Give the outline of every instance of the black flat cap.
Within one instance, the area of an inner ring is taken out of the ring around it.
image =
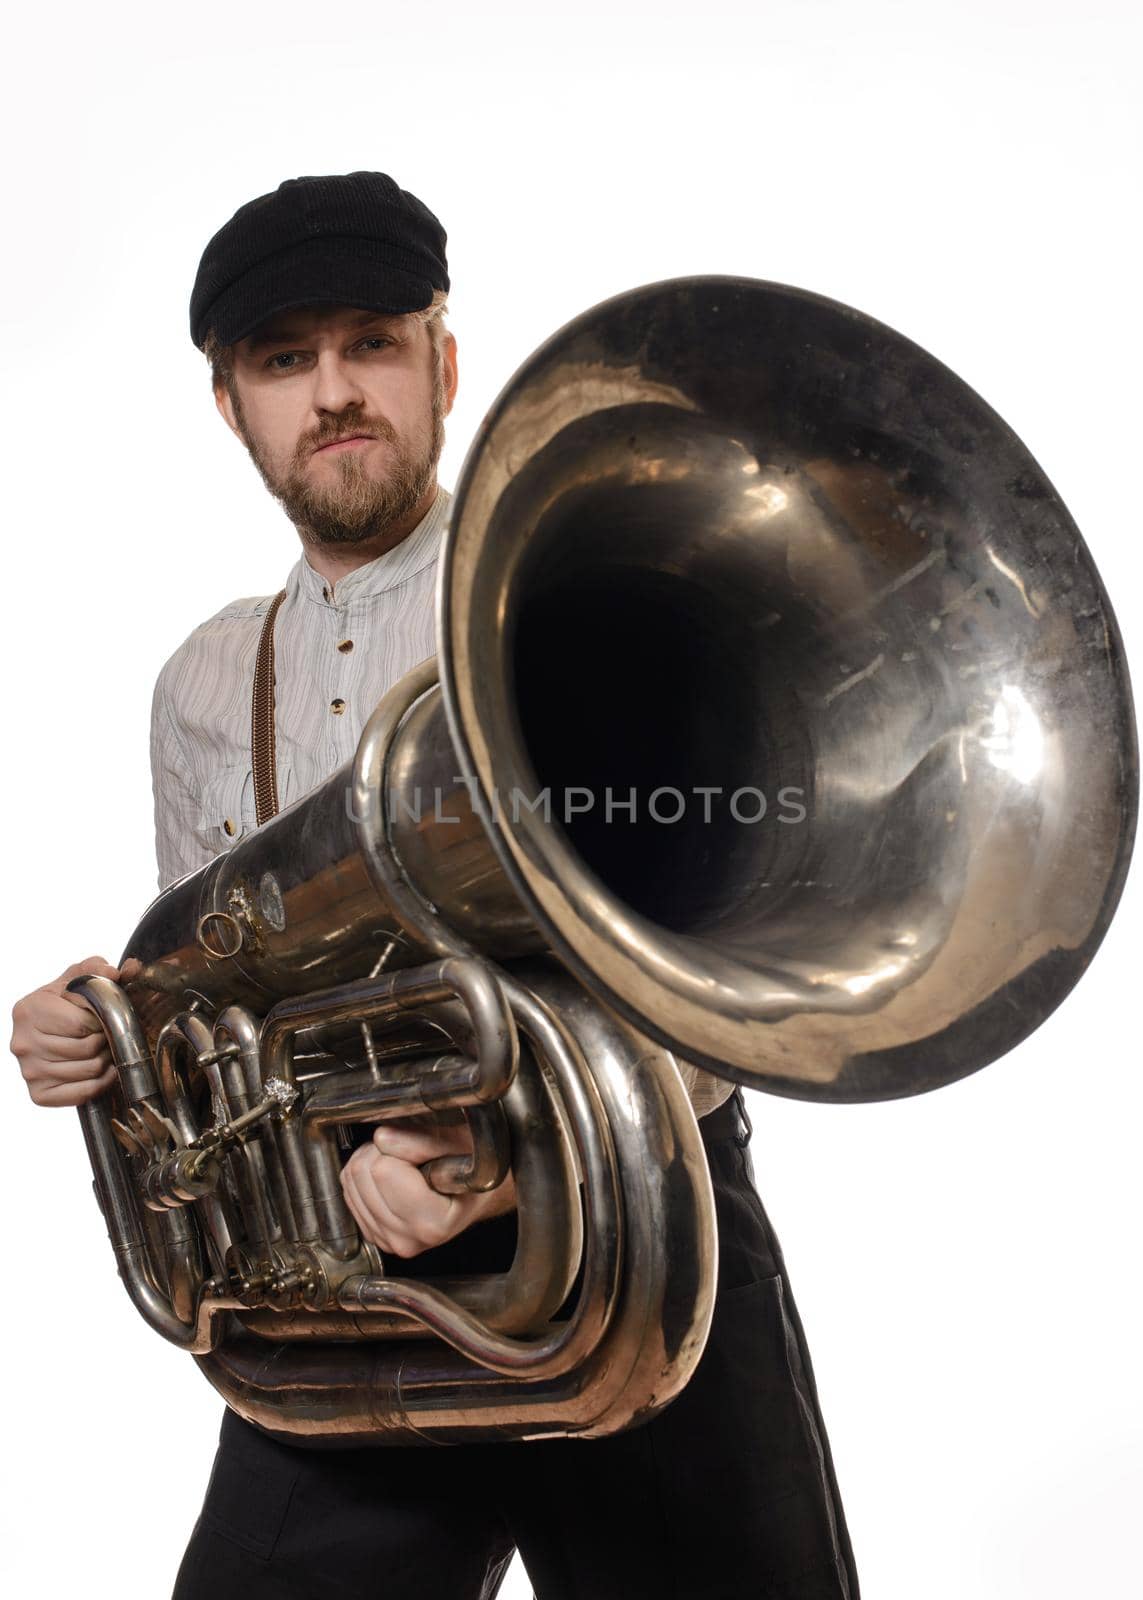
[[[277,190],[246,203],[209,241],[200,262],[190,302],[190,332],[199,349],[211,331],[224,346],[236,342],[273,314],[305,304],[344,304],[394,314],[425,309],[438,289],[448,291],[445,232],[432,211],[383,172],[355,172],[351,174],[287,179]]]

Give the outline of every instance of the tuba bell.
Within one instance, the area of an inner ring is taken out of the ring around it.
[[[411,672],[378,705],[349,766],[152,903],[125,947],[129,981],[75,980],[103,1023],[119,1073],[114,1091],[80,1110],[101,1204],[127,1291],[151,1327],[188,1350],[234,1410],[274,1432],[364,1443],[608,1434],[639,1421],[682,1389],[702,1352],[712,1310],[717,1253],[709,1175],[688,1090],[706,1073],[777,1093],[837,1103],[918,1094],[969,1074],[1010,1049],[1049,1016],[1088,965],[1114,912],[1128,865],[1137,810],[1138,758],[1127,669],[1112,609],[1079,533],[1042,471],[1006,424],[954,374],[901,335],[834,301],[772,283],[704,276],[624,293],[568,324],[526,362],[494,405],[463,468],[440,566],[438,659]],[[514,1170],[520,1237],[508,1272],[447,1279],[402,1277],[356,1232],[337,1179],[346,1131],[423,1110],[467,1119],[474,1153],[433,1163],[427,1176],[441,1192],[491,1188]]]

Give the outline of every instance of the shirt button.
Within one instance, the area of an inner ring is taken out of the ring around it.
[[[237,832],[236,824],[233,819],[228,818],[223,821],[223,826],[225,833],[232,838]]]
[[[335,715],[341,715],[344,711],[346,707],[346,703],[344,699],[336,698],[331,701],[330,708],[331,712]]]
[[[352,639],[344,639],[337,644],[338,651],[342,653],[347,653],[353,650],[354,646]]]

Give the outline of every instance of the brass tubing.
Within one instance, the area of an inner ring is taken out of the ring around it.
[[[198,1229],[191,1217],[180,1207],[167,1209],[160,1219],[165,1238],[166,1276],[172,1308],[182,1322],[192,1319],[195,1300],[203,1275]],[[155,1045],[155,1071],[164,1108],[177,1129],[183,1144],[188,1143],[198,1134],[192,1108],[175,1060],[178,1049],[188,1043],[183,1025],[192,1021],[188,1012],[162,1028]],[[225,1256],[225,1246],[220,1256],[212,1258],[218,1266]],[[217,1251],[217,1239],[212,1237],[208,1243]],[[208,1219],[208,1225],[222,1218],[219,1214]]]
[[[407,1312],[466,1357],[495,1372],[526,1378],[554,1378],[580,1366],[600,1343],[614,1308],[621,1268],[621,1201],[615,1177],[615,1154],[606,1116],[576,1042],[552,1012],[521,985],[503,980],[517,1023],[556,1079],[577,1133],[587,1227],[582,1289],[571,1318],[528,1340],[503,1337],[434,1286],[404,1279],[362,1276],[348,1280],[339,1294],[339,1305],[348,1312],[387,1310]]]
[[[166,1023],[159,1033],[155,1048],[155,1066],[160,1088],[170,1116],[178,1128],[182,1142],[189,1145],[200,1131],[195,1118],[184,1078],[177,1063],[177,1055],[187,1049],[195,1056],[208,1047],[211,1037],[210,1029],[202,1019],[189,1012],[182,1012]]]
[[[280,1232],[272,1222],[266,1203],[267,1175],[262,1149],[256,1141],[245,1142],[229,1156],[230,1169],[234,1176],[247,1226],[246,1246],[264,1255]],[[219,1050],[231,1045],[237,1049],[237,1054],[223,1056],[219,1063],[231,1121],[245,1115],[251,1107],[244,1047],[250,1041],[237,1037],[225,1019],[226,1013],[216,1021],[212,1034],[212,1049]],[[260,1087],[254,1097],[255,1104],[262,1099]]]
[[[72,980],[68,985],[69,991],[81,995],[99,1016],[118,1070],[119,1080],[127,1106],[149,1099],[157,1100],[158,1090],[152,1059],[142,1027],[134,1008],[118,985],[102,976],[85,975]]]
[[[457,998],[464,1004],[474,1035],[472,1090],[474,1101],[493,1101],[502,1095],[515,1072],[517,1045],[512,1013],[484,963],[471,957],[448,957],[424,965],[282,1001],[265,1017],[261,1037],[265,1077],[280,1076],[293,1083],[292,1067],[285,1056],[285,1044],[300,1030],[314,1025],[366,1020],[382,1023],[403,1013],[417,1014],[434,1003]]]
[[[572,1285],[582,1252],[583,1226],[576,1170],[553,1090],[528,1052],[529,1071],[519,1071],[501,1104],[513,1132],[514,1162],[519,1200],[516,1254],[507,1272],[428,1281],[471,1315],[498,1333],[534,1332],[561,1306]],[[242,1318],[244,1325],[266,1337],[302,1338],[344,1336],[346,1326],[367,1337],[410,1336],[409,1316],[393,1308],[353,1318],[326,1311],[311,1319],[302,1315],[283,1325],[279,1314],[257,1312]],[[333,1101],[344,1100],[349,1121],[369,1122],[391,1104],[377,1090],[351,1095],[351,1071],[322,1080],[321,1089]]]
[[[584,993],[565,973],[534,968],[505,983],[511,1002],[546,1012],[574,1040],[612,1140],[616,1176],[621,1189],[622,1275],[604,1336],[575,1370],[540,1381],[502,1376],[483,1391],[483,1421],[500,1412],[499,1427],[517,1437],[557,1433],[608,1434],[633,1423],[669,1401],[685,1385],[703,1349],[710,1324],[717,1271],[717,1247],[710,1180],[699,1130],[672,1058]],[[467,1382],[450,1384],[428,1346],[417,1345],[403,1366],[397,1382],[403,1411],[422,1434],[442,1441],[472,1438]],[[585,1209],[591,1206],[590,1150],[570,1104],[575,1140],[585,1175]]]
[[[408,1115],[427,1107],[421,1093],[425,1081],[445,1088],[433,1097],[434,1107],[454,1104],[469,1091],[475,1065],[464,1056],[452,1055],[391,1065],[379,1081],[358,1072],[328,1074],[311,1087],[302,1115],[302,1140],[308,1168],[313,1176],[323,1243],[335,1254],[347,1259],[357,1247],[357,1233],[340,1188],[340,1163],[334,1142],[328,1137],[328,1129],[339,1124],[384,1120],[385,1115]],[[344,1224],[339,1234],[337,1224],[343,1217]],[[431,1183],[432,1171],[425,1172]]]
[[[322,1075],[308,1083],[305,1110],[307,1123],[323,1129],[343,1124],[388,1120],[430,1111],[448,1109],[471,1103],[474,1061],[461,1053],[449,1052],[386,1063],[379,1079],[351,1068]]]
[[[321,1238],[317,1207],[305,1153],[300,1119],[294,1114],[284,1120],[276,1130],[284,1168],[286,1183],[290,1194],[297,1238],[300,1242],[315,1243]]]
[[[88,1153],[97,1177],[99,1195],[121,1279],[134,1305],[149,1326],[174,1345],[200,1355],[213,1349],[218,1340],[218,1327],[213,1314],[224,1307],[219,1300],[200,1298],[193,1319],[185,1322],[176,1313],[169,1298],[154,1287],[148,1275],[148,1249],[133,1214],[131,1193],[124,1177],[120,1154],[110,1131],[108,1114],[100,1101],[94,1101],[80,1108],[81,1121]]]
[[[79,1107],[81,1126],[95,1176],[98,1195],[121,1277],[133,1304],[147,1323],[167,1340],[198,1355],[213,1349],[218,1332],[212,1316],[222,1303],[204,1299],[198,1300],[193,1317],[186,1321],[178,1316],[169,1297],[154,1286],[148,1274],[149,1253],[120,1151],[111,1130],[111,1117],[104,1097]],[[68,988],[81,995],[94,1010],[104,1029],[117,1068],[134,1089],[158,1098],[153,1068],[134,1010],[123,991],[109,979],[93,976],[76,979]]]
[[[445,1155],[431,1161],[421,1168],[431,1186],[440,1194],[483,1193],[493,1191],[506,1179],[509,1166],[509,1150],[506,1126],[501,1105],[498,1101],[491,1105],[480,1105],[463,1108],[465,1121],[472,1141],[472,1154]]]
[[[182,1011],[162,1027],[155,1043],[155,1069],[163,1099],[185,1145],[199,1138],[199,1124],[195,1120],[186,1083],[178,1064],[178,1051],[189,1051],[195,1058],[210,1046],[210,1031],[202,1018],[189,1011]],[[221,1194],[204,1195],[199,1205],[215,1272],[223,1272],[227,1252],[232,1244],[231,1229]]]
[[[271,1011],[263,1023],[260,1039],[264,1080],[277,1076],[293,1084],[293,1041],[300,1030],[314,1025],[362,1021],[380,1023],[454,997],[463,1002],[475,1043],[475,1058],[461,1059],[456,1077],[444,1071],[441,1084],[433,1084],[429,1107],[461,1103],[461,1095],[471,1103],[491,1102],[503,1094],[517,1069],[518,1047],[514,1022],[504,997],[481,963],[469,958],[447,957],[426,966],[388,974],[285,1001]],[[319,1119],[322,1102],[320,1086],[302,1111],[300,1139],[287,1119],[282,1131],[286,1139],[300,1146],[300,1159],[309,1175],[314,1234],[335,1256],[345,1259],[355,1252],[359,1237],[340,1188],[340,1163]],[[298,1155],[288,1151],[288,1159],[298,1161]]]
[[[211,1045],[211,1032],[204,1019],[190,1012],[182,1012],[161,1028],[156,1044],[155,1061],[161,1092],[171,1117],[178,1128],[183,1143],[189,1145],[198,1136],[199,1130],[177,1058],[180,1052],[189,1052],[194,1058]],[[232,1239],[224,1202],[218,1193],[211,1193],[199,1200],[214,1271],[222,1272]]]
[[[717,1263],[710,1184],[699,1131],[672,1058],[592,1001],[563,976],[549,970],[523,976],[536,998],[508,990],[523,1031],[546,1044],[545,1019],[575,1043],[551,1058],[572,1071],[557,1084],[592,1201],[598,1181],[592,1129],[601,1128],[618,1161],[609,1179],[623,1194],[610,1208],[623,1232],[604,1243],[608,1260],[625,1260],[622,1284],[612,1279],[613,1300],[602,1336],[579,1362],[547,1377],[492,1372],[433,1339],[394,1341],[387,1346],[315,1341],[282,1344],[268,1357],[266,1339],[240,1334],[199,1362],[208,1378],[237,1412],[273,1432],[348,1443],[460,1442],[616,1432],[664,1404],[684,1385],[701,1353],[709,1325]],[[593,1215],[592,1227],[607,1226],[607,1207]]]
[[[245,1005],[228,1005],[215,1022],[215,1039],[229,1040],[239,1047],[239,1064],[245,1086],[245,1105],[260,1101],[264,1092],[258,1036],[258,1023]],[[261,1169],[269,1181],[277,1224],[277,1233],[294,1241],[299,1235],[279,1141],[279,1126],[272,1122],[264,1124],[256,1146],[250,1148],[251,1164]]]
[[[583,1231],[578,1181],[568,1141],[550,1086],[527,1049],[522,1053],[521,1068],[502,1102],[513,1136],[513,1165],[520,1199],[516,1252],[507,1272],[426,1280],[496,1332],[517,1334],[541,1330],[568,1297],[580,1261]],[[267,1340],[307,1340],[337,1338],[406,1339],[432,1336],[404,1314],[376,1311],[355,1315],[338,1310],[281,1312],[259,1309],[240,1314],[243,1327]]]

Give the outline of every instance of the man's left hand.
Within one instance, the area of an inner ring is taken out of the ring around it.
[[[471,1136],[465,1123],[442,1124],[428,1118],[409,1118],[379,1124],[370,1143],[357,1149],[342,1170],[341,1181],[346,1203],[365,1238],[385,1252],[405,1259],[442,1244],[478,1221],[511,1211],[517,1202],[511,1173],[499,1187],[489,1192],[442,1195],[432,1189],[420,1168],[439,1156],[472,1152]]]

